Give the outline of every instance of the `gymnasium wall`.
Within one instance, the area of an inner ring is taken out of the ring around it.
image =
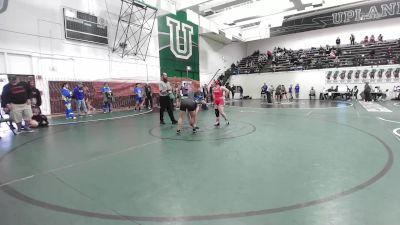
[[[8,10],[0,15],[0,74],[24,74],[40,76],[37,80],[37,87],[44,92],[44,104],[42,110],[46,115],[50,113],[50,98],[48,87],[48,81],[61,81],[66,80],[70,81],[111,80],[128,80],[158,82],[159,77],[158,39],[157,32],[153,32],[149,48],[149,54],[146,61],[130,59],[122,59],[118,56],[110,52],[110,48],[113,44],[117,20],[121,1],[73,0],[54,0],[50,1],[36,0],[11,0],[8,6]],[[109,31],[109,46],[66,40],[64,36],[63,7],[67,7],[94,14],[107,20]]]
[[[356,38],[356,42],[361,42],[366,35],[369,36],[374,33],[376,40],[379,34],[382,34],[385,40],[400,38],[400,33],[395,31],[400,30],[400,18],[393,18],[395,19],[390,19],[371,22],[359,24],[339,26],[339,27],[330,28],[299,33],[274,37],[267,39],[260,40],[249,42],[247,42],[247,47],[246,51],[247,55],[251,55],[254,51],[259,50],[262,52],[266,52],[268,50],[273,50],[276,46],[294,49],[306,48],[324,46],[327,44],[332,45],[336,45],[336,38],[340,36],[342,44],[349,44],[350,42],[349,37],[352,32]]]
[[[236,61],[241,59],[246,56],[246,47],[245,43],[235,43],[227,45],[224,44],[203,36],[200,36],[199,40],[200,58],[200,79],[201,83],[207,83],[212,77],[218,69],[221,69],[220,72],[221,73],[229,69],[231,64]]]
[[[244,95],[248,95],[255,99],[260,98],[261,87],[265,82],[268,86],[272,85],[276,88],[280,84],[284,84],[287,90],[291,83],[294,87],[298,83],[300,86],[300,99],[308,99],[309,91],[313,86],[318,95],[324,88],[334,87],[337,85],[345,87],[347,84],[351,89],[356,85],[361,92],[364,88],[364,84],[361,79],[358,83],[353,81],[349,82],[337,83],[327,82],[326,77],[327,70],[337,71],[333,69],[324,69],[322,70],[294,71],[285,72],[267,73],[253,74],[235,75],[231,76],[230,83],[234,85],[239,85],[243,87]],[[390,89],[390,92],[395,84],[397,87],[400,83],[398,79],[394,82],[378,81],[377,79],[369,84],[374,87],[379,85],[382,90]],[[362,67],[338,69],[339,71],[346,70],[361,70],[367,69],[371,70],[371,67]],[[400,66],[395,66],[384,66],[377,68],[396,68]]]

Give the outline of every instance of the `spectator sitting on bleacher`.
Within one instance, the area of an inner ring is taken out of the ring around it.
[[[359,64],[359,59],[358,55],[357,55],[353,57],[352,62],[353,66],[358,66]]]
[[[378,38],[378,42],[383,42],[383,38],[382,34],[379,34]]]
[[[369,54],[371,59],[374,59],[375,57],[375,49],[372,49]]]
[[[322,65],[322,60],[321,59],[317,59],[315,62],[315,65],[317,69],[321,69],[323,64]]]
[[[394,56],[393,63],[394,64],[399,64],[400,62],[400,55],[397,54],[395,58]]]
[[[322,46],[321,45],[318,51],[319,55],[323,55],[324,54],[324,50]]]
[[[392,47],[389,47],[387,50],[387,54],[390,58],[392,55],[393,51]]]
[[[375,43],[375,39],[374,35],[371,35],[369,42],[370,44],[374,44]]]
[[[325,55],[329,55],[331,51],[331,47],[330,49],[329,45],[326,45],[325,51]]]
[[[331,58],[336,58],[336,55],[334,50],[331,50],[331,51],[328,57]]]
[[[336,58],[334,60],[334,65],[335,67],[339,67],[340,65],[340,60],[338,56],[336,56]]]
[[[271,60],[272,60],[273,55],[271,51],[268,50],[267,52],[267,56],[268,58],[266,59]]]
[[[337,37],[336,41],[336,45],[338,45],[339,46],[341,42],[341,41],[339,37]]]
[[[365,36],[364,39],[363,43],[366,44],[368,44],[368,40],[369,40],[368,36]]]
[[[342,49],[341,48],[337,48],[336,50],[336,54],[337,56],[341,56],[342,54]]]
[[[361,57],[359,59],[359,65],[362,66],[365,64],[365,55],[361,55]]]
[[[311,89],[309,95],[310,101],[313,96],[315,100],[316,98],[316,93],[313,86],[312,88],[311,86]]]

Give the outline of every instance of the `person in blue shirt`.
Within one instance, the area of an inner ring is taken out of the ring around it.
[[[300,88],[299,84],[296,84],[295,89],[295,91],[296,99],[300,98],[299,97]]]
[[[261,97],[265,99],[266,97],[267,92],[268,90],[268,86],[266,84],[265,82],[261,89]]]
[[[135,101],[136,104],[135,105],[134,111],[139,110],[140,113],[143,102],[143,90],[140,84],[138,82],[135,86],[134,90],[132,91],[134,91]]]
[[[70,90],[69,91],[69,87],[68,83],[63,83],[61,91],[62,97],[66,110],[66,119],[76,119],[76,118],[73,112],[71,104],[72,98],[72,94]]]
[[[288,91],[289,95],[289,101],[292,101],[293,99],[293,87],[292,83],[289,87]]]
[[[113,94],[111,88],[110,88],[108,83],[104,83],[104,85],[101,89],[101,91],[103,95],[103,113],[107,113],[107,112],[111,113],[112,111]]]
[[[81,108],[82,108],[85,115],[88,115],[88,110],[85,101],[85,94],[83,86],[83,83],[80,82],[77,86],[76,85],[73,91],[73,94],[76,100],[76,106],[78,114],[78,116],[82,116],[81,113]]]

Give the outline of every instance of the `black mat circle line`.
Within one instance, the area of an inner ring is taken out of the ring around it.
[[[364,134],[378,141],[383,146],[387,156],[386,163],[380,171],[367,180],[346,190],[318,199],[313,200],[280,207],[249,211],[230,213],[205,215],[189,216],[175,216],[171,217],[161,216],[138,216],[115,214],[108,214],[82,210],[58,205],[35,199],[26,195],[7,185],[0,187],[0,190],[12,197],[29,204],[49,210],[75,215],[100,219],[123,221],[141,221],[164,222],[195,221],[216,220],[248,217],[255,216],[272,214],[309,207],[329,202],[354,193],[363,189],[375,183],[387,174],[390,170],[394,161],[394,155],[392,149],[381,139],[375,135],[353,126],[330,121],[323,121],[336,124],[347,127]],[[21,144],[23,145],[13,148],[11,151],[0,157],[0,164],[7,155],[20,149],[27,144]],[[30,143],[35,142],[36,140],[44,138],[44,136],[42,136],[30,141]],[[0,185],[4,184],[0,179]],[[60,133],[64,131],[57,131]]]
[[[192,129],[188,125],[184,126],[182,131],[180,135],[176,134],[176,125],[163,125],[154,127],[149,130],[149,134],[157,138],[169,140],[188,141],[198,141],[219,140],[232,139],[241,137],[249,135],[256,131],[256,126],[250,123],[234,120],[230,120],[230,124],[228,125],[221,121],[221,126],[217,127],[212,124],[207,125],[199,124],[200,128],[196,134],[192,134]],[[213,135],[210,137],[211,133]]]

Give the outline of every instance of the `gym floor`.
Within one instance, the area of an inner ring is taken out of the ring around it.
[[[400,103],[391,101],[365,104],[355,101],[350,102],[314,101],[303,100],[277,105],[258,100],[246,100],[231,102],[225,109],[232,123],[228,126],[214,127],[214,110],[199,111],[199,133],[192,135],[188,125],[180,136],[175,134],[176,127],[169,124],[159,126],[159,115],[156,111],[137,114],[130,112],[121,112],[105,115],[101,114],[75,121],[67,121],[61,118],[52,120],[53,126],[32,133],[13,136],[9,133],[0,140],[0,225],[76,225],[80,224],[129,225],[133,224],[152,225],[161,224],[226,225],[398,225],[400,220]],[[165,122],[170,122],[166,113]]]

